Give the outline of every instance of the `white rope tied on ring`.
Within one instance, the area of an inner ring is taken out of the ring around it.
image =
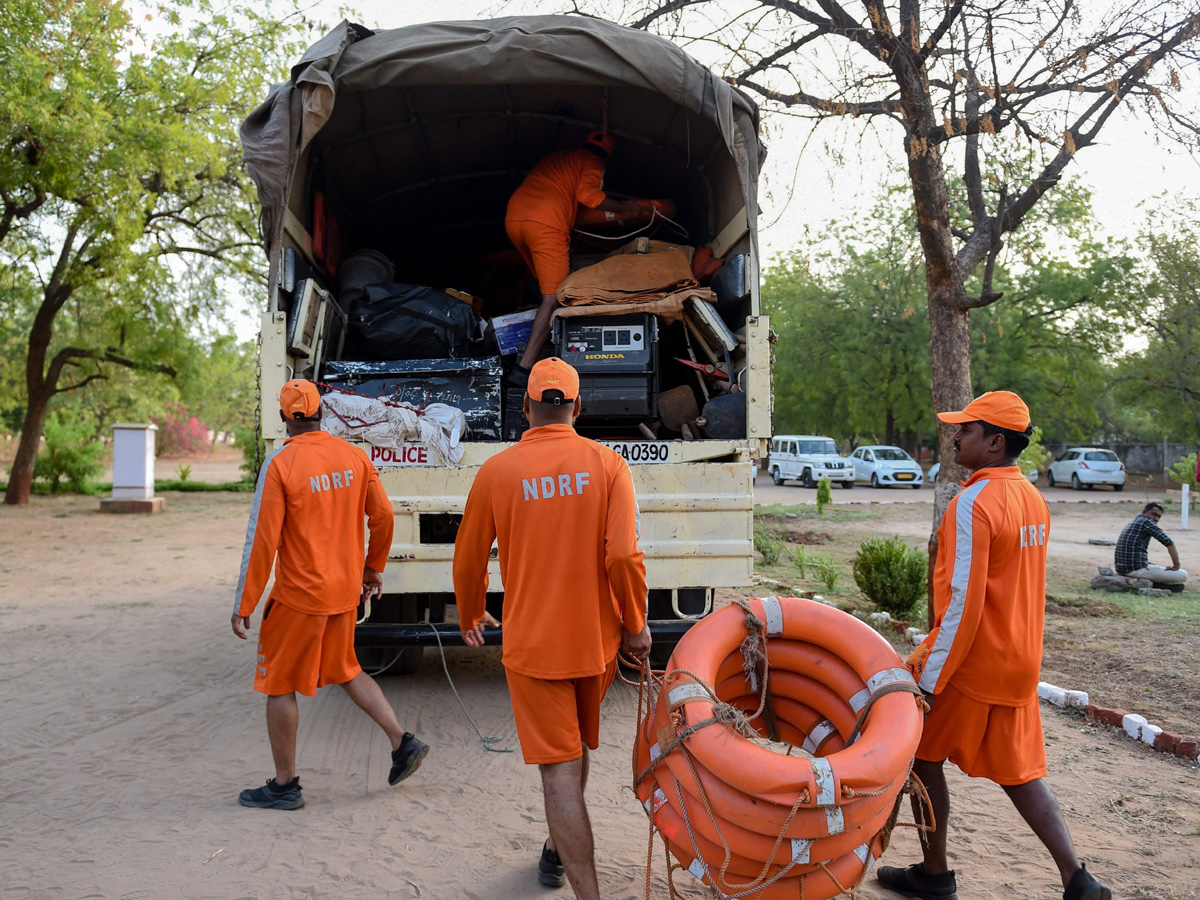
[[[430,404],[419,411],[415,408],[378,399],[332,390],[323,396],[322,401],[331,414],[324,417],[323,428],[334,436],[365,441],[382,448],[397,449],[408,443],[419,443],[428,447],[435,463],[456,464],[462,459],[465,449],[461,441],[468,428],[463,410],[444,404]]]

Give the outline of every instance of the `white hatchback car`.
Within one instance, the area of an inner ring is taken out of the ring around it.
[[[1112,486],[1115,491],[1122,491],[1127,480],[1124,465],[1113,451],[1099,448],[1070,448],[1048,466],[1048,483],[1050,487],[1069,483],[1073,489],[1078,490],[1085,486],[1090,489],[1099,484]]]
[[[851,455],[857,481],[869,482],[872,487],[879,487],[900,485],[919,489],[923,483],[923,472],[915,460],[901,448],[893,446],[870,445],[857,448]]]

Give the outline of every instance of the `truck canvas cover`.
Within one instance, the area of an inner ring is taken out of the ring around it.
[[[456,240],[465,205],[499,212],[501,228],[504,198],[563,125],[598,127],[601,105],[589,101],[579,110],[561,100],[575,88],[606,99],[620,157],[677,193],[707,194],[707,201],[694,204],[706,220],[690,225],[693,239],[709,240],[745,209],[750,258],[756,260],[757,177],[766,151],[758,139],[758,109],[750,99],[665,39],[599,20],[572,16],[538,16],[424,24],[376,33],[345,20],[308,49],[286,83],[273,86],[266,101],[243,122],[244,160],[258,189],[274,284],[288,205],[298,212],[292,184],[314,158],[336,171],[340,208],[366,212],[342,223],[343,232],[377,235],[396,228],[395,244],[445,229]],[[423,221],[406,232],[391,220],[402,210],[419,210]],[[488,166],[505,176],[488,181]]]

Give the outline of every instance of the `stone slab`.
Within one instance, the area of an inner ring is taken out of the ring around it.
[[[129,499],[105,498],[100,501],[100,513],[155,513],[162,512],[165,507],[165,499],[160,497],[142,499]]]

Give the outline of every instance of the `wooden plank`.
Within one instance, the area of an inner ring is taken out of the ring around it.
[[[748,231],[748,222],[747,211],[744,206],[721,230],[709,245],[714,257],[723,257],[733,245],[743,237]]]
[[[284,231],[293,241],[314,269],[320,269],[313,256],[312,241],[310,234],[300,221],[290,209],[285,209]]]

